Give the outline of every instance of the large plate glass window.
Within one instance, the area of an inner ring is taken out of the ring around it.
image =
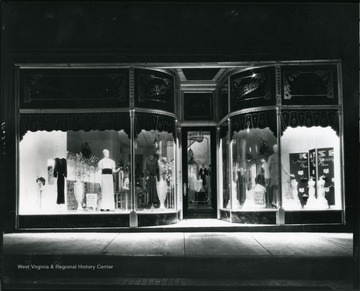
[[[275,111],[269,111],[255,112],[246,114],[242,114],[231,118],[231,128],[230,165],[232,174],[231,177],[231,196],[226,207],[234,210],[238,209],[247,210],[259,210],[269,208],[276,208],[278,204],[278,183],[279,177],[278,173],[277,160],[276,117]]]
[[[137,211],[150,212],[161,212],[169,210],[175,210],[176,206],[175,191],[175,122],[174,118],[155,114],[141,113],[135,114],[135,137],[134,141],[135,153],[135,187],[136,207]]]
[[[283,207],[286,209],[299,210],[329,210],[334,209],[338,210],[342,209],[341,184],[340,141],[338,126],[338,115],[336,110],[284,110],[282,113],[282,126],[283,130],[281,138],[281,150],[282,172],[281,178]]]
[[[130,184],[126,182],[131,178],[129,169],[130,161],[129,116],[118,114],[97,114],[93,115],[85,114],[49,114],[29,115],[21,116],[21,139],[19,147],[19,214],[85,214],[122,212],[129,209],[129,198]],[[106,117],[107,122],[100,122]]]

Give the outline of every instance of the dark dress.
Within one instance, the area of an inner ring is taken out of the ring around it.
[[[157,195],[156,184],[159,179],[159,167],[157,159],[152,159],[154,160],[148,160],[146,163],[146,168],[148,177],[146,187],[147,187],[147,191],[149,194],[149,204],[157,203],[159,201]]]
[[[67,162],[65,158],[55,158],[54,173],[54,177],[57,177],[57,204],[64,204],[65,202],[64,192],[65,182],[65,177],[67,177]]]

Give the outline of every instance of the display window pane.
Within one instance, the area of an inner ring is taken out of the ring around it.
[[[294,128],[288,127],[284,132],[281,138],[281,153],[282,173],[281,177],[282,189],[282,202],[284,209],[321,210],[338,209],[342,209],[341,185],[340,144],[340,138],[330,126],[326,127],[312,126],[314,127],[298,127]]]
[[[94,130],[90,131],[45,131],[27,132],[20,141],[19,150],[19,214],[79,214],[110,213],[129,210],[128,196],[122,193],[130,191],[130,158],[130,139],[124,131],[107,130],[101,131]]]
[[[175,144],[173,135],[170,133],[153,130],[148,131],[142,130],[135,140],[134,144],[135,148],[135,185],[136,207],[137,211],[151,212],[164,211],[175,208]]]
[[[227,208],[234,209],[241,209],[245,210],[273,208],[277,207],[277,184],[278,179],[276,163],[276,138],[273,132],[268,128],[250,128],[234,132],[231,140],[230,153],[231,168],[232,174],[231,180],[232,192],[231,197],[227,204]]]

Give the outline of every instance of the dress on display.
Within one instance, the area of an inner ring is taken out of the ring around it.
[[[54,173],[54,177],[57,177],[57,204],[64,204],[65,202],[64,188],[65,186],[65,179],[67,176],[67,162],[65,158],[55,158]]]
[[[318,181],[318,188],[317,197],[318,207],[321,208],[329,208],[329,205],[327,200],[325,197],[325,181],[322,176],[320,178]]]
[[[290,183],[290,187],[288,192],[283,202],[283,206],[287,208],[293,208],[297,209],[302,207],[301,203],[298,196],[298,188],[297,190],[298,182],[294,179],[292,179]]]
[[[315,196],[315,181],[311,178],[308,182],[309,192],[308,190],[308,195],[309,195],[306,203],[305,208],[316,208],[317,206],[317,200]]]
[[[115,162],[112,160],[108,158],[102,158],[104,159],[100,160],[98,166],[101,171],[101,199],[99,203],[100,210],[101,209],[106,209],[113,210],[115,209],[114,190],[113,169],[115,169]]]
[[[157,191],[157,182],[159,179],[159,167],[157,159],[153,158],[155,159],[149,159],[146,163],[146,168],[148,177],[146,185],[147,191],[149,194],[149,204],[153,204],[158,202]]]

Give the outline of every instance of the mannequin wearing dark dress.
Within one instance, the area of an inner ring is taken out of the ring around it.
[[[67,176],[67,162],[65,158],[55,158],[54,173],[54,177],[57,177],[57,204],[64,204],[65,202],[64,191],[65,183],[65,179]]]
[[[147,182],[146,184],[147,190],[149,194],[149,204],[153,204],[157,202],[158,200],[157,191],[156,189],[157,181],[159,181],[159,169],[158,160],[153,157],[155,156],[151,155],[150,154],[150,158],[146,161],[146,166]]]

